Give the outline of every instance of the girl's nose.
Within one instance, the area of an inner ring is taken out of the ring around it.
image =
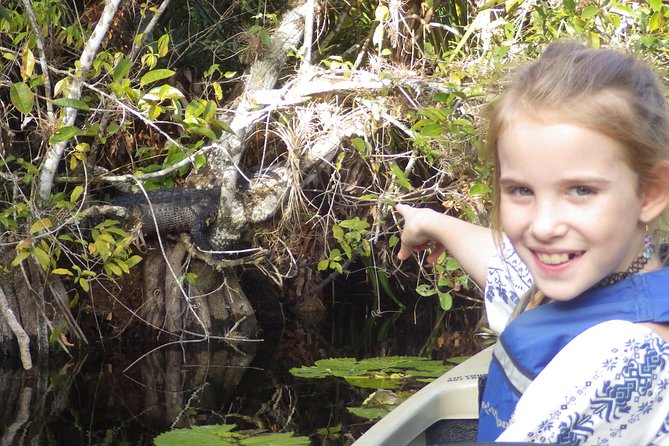
[[[552,239],[561,237],[565,235],[567,231],[567,226],[564,221],[564,215],[557,207],[550,203],[543,203],[537,205],[536,211],[533,219],[530,225],[530,232],[533,237],[540,241],[548,241]]]

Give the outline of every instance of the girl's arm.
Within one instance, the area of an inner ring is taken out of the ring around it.
[[[405,219],[401,237],[401,245],[398,256],[401,261],[410,257],[412,253],[432,247],[432,251],[427,258],[428,263],[434,263],[442,252],[446,250],[460,263],[463,269],[478,286],[484,287],[486,280],[488,262],[497,249],[492,234],[492,230],[425,208],[416,208],[402,204],[398,204],[395,209]]]

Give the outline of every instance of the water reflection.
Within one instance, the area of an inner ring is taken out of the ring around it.
[[[434,324],[434,304],[429,302],[413,305],[411,314],[403,313],[411,322],[397,321],[393,313],[371,319],[367,301],[351,293],[349,301],[338,300],[339,310],[329,312],[329,317],[312,325],[288,319],[285,327],[263,327],[263,343],[246,342],[236,345],[191,343],[150,351],[145,342],[152,340],[152,335],[127,335],[119,345],[93,346],[89,355],[78,362],[65,361],[27,373],[20,370],[0,370],[0,396],[5,402],[0,411],[0,445],[152,445],[154,437],[171,428],[205,424],[234,423],[241,429],[294,432],[312,437],[312,444],[339,446],[351,441],[369,426],[369,422],[352,415],[346,408],[358,406],[372,390],[355,388],[338,379],[294,379],[289,372],[289,368],[312,364],[315,360],[334,356],[417,355]],[[329,430],[341,433],[328,436],[322,433]]]
[[[5,402],[2,412],[2,445],[24,445],[61,444],[65,445],[130,444],[151,444],[154,436],[172,427],[181,427],[206,423],[209,416],[227,404],[254,357],[255,348],[253,342],[231,347],[227,345],[211,345],[207,348],[190,345],[186,349],[175,346],[156,349],[149,353],[129,353],[127,348],[112,352],[111,356],[88,356],[76,363],[67,363],[59,367],[38,367],[30,372],[15,369],[0,371],[0,393]]]

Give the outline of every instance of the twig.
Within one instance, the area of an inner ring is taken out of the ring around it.
[[[23,7],[29,18],[30,24],[35,37],[35,43],[38,54],[38,58],[43,76],[44,87],[46,99],[47,116],[52,120],[54,117],[52,100],[52,91],[48,65],[45,52],[43,37],[32,7],[32,2],[27,0],[21,0]]]
[[[155,12],[153,16],[150,21],[145,28],[140,34],[142,38],[134,40],[131,50],[128,55],[128,60],[134,61],[138,54],[142,45],[146,39],[146,36],[152,32],[157,25],[159,20],[170,4],[171,0],[164,0],[160,6]]]

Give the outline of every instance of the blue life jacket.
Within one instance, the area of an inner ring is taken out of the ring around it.
[[[600,323],[612,320],[620,320],[632,322],[669,322],[669,267],[646,273],[634,275],[610,286],[590,289],[572,300],[551,302],[520,314],[506,327],[495,346],[480,410],[478,441],[494,441],[506,428],[518,401],[531,382],[545,367],[561,349],[582,332]]]

